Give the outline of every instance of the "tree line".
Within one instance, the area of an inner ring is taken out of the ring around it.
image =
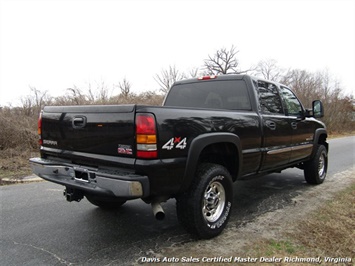
[[[51,97],[47,91],[40,91],[34,87],[30,87],[30,94],[21,98],[21,107],[0,107],[0,150],[11,148],[37,149],[37,120],[40,110],[46,105],[74,105],[97,104],[130,104],[161,105],[166,94],[174,82],[187,78],[193,78],[204,75],[239,74],[245,73],[284,84],[292,89],[306,107],[310,107],[312,100],[318,99],[322,100],[325,107],[325,116],[322,120],[326,123],[329,132],[334,133],[353,132],[355,123],[354,108],[354,99],[352,95],[346,95],[339,81],[332,77],[329,71],[315,72],[297,69],[286,69],[279,66],[276,60],[261,60],[257,65],[242,69],[239,63],[238,56],[239,51],[233,46],[228,49],[224,48],[219,49],[205,59],[201,67],[195,67],[183,72],[173,65],[169,66],[153,76],[160,90],[137,93],[132,92],[132,83],[125,78],[117,84],[110,86],[104,83],[88,84],[87,88],[80,88],[76,86],[67,89],[64,95],[57,97]]]

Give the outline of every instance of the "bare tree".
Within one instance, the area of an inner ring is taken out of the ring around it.
[[[342,89],[339,82],[331,76],[327,70],[326,71],[314,73],[303,70],[294,69],[288,71],[286,75],[282,78],[281,83],[290,86],[300,99],[303,104],[310,106],[312,100],[318,99],[322,100],[325,108],[325,115],[322,120],[327,126],[329,132],[340,132],[348,130],[353,130],[354,126],[353,115],[352,97],[342,95]]]
[[[239,74],[248,72],[250,70],[240,70],[239,67],[239,62],[237,58],[237,54],[239,53],[233,45],[232,46],[229,50],[225,48],[222,48],[216,51],[214,55],[210,56],[209,54],[208,59],[204,60],[204,64],[205,74],[209,75],[230,74]]]
[[[125,98],[128,98],[129,94],[130,96],[131,88],[131,84],[125,77],[122,82],[119,82],[118,86],[121,92],[121,96]]]
[[[186,75],[185,73],[185,77],[188,78],[197,78],[199,76],[200,70],[198,67],[194,67],[190,69],[189,69],[187,73]]]
[[[48,97],[47,96],[48,91],[41,91],[37,89],[34,87],[30,87],[31,92],[33,93],[35,102],[35,106],[40,109],[42,109]]]
[[[292,88],[293,90],[298,96],[303,103],[309,104],[312,99],[322,99],[323,95],[321,91],[322,83],[322,79],[319,75],[303,70],[295,69],[291,69],[280,79],[280,83],[284,84]]]
[[[67,88],[68,93],[64,99],[63,100],[64,102],[68,102],[65,104],[74,104],[78,105],[87,104],[88,102],[87,95],[84,94],[81,89],[74,85],[72,88]]]
[[[259,61],[254,74],[254,75],[259,76],[261,76],[265,79],[275,81],[280,81],[280,80],[283,76],[284,70],[277,65],[277,61],[273,59],[268,59]]]
[[[44,106],[44,105],[50,101],[50,97],[47,95],[48,91],[42,91],[30,86],[30,88],[31,94],[23,97],[21,98],[22,106],[23,113],[28,116],[37,115]]]
[[[160,87],[160,91],[166,94],[174,83],[175,82],[182,79],[186,77],[186,75],[178,70],[177,70],[175,66],[169,66],[169,68],[167,69],[163,69],[160,74],[156,74],[154,78]]]
[[[164,95],[160,95],[158,94],[154,91],[145,91],[134,97],[134,102],[138,104],[153,105],[158,106],[162,105],[163,99],[164,99]]]
[[[96,84],[96,88],[94,89],[92,89],[92,84],[90,83],[88,84],[87,93],[84,94],[84,95],[88,102],[89,103],[103,104],[108,103],[111,97],[112,91],[109,91],[107,84],[103,81],[99,82],[95,82]]]
[[[107,102],[109,102],[108,101],[110,97],[109,89],[108,88],[104,81],[101,81],[101,83],[97,83],[98,99],[99,102],[103,104]]]
[[[88,83],[88,93],[87,97],[90,103],[94,103],[96,101],[96,97],[97,98],[95,93],[92,89],[92,87],[91,83]]]

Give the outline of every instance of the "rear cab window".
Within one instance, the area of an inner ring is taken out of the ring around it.
[[[248,111],[252,109],[246,84],[244,80],[215,80],[211,81],[207,81],[187,83],[180,84],[173,86],[170,90],[166,100],[164,106],[180,107],[213,109],[236,110],[244,110]]]

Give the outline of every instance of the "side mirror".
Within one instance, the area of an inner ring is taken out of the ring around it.
[[[320,118],[324,116],[324,110],[322,102],[320,100],[316,100],[312,102],[312,107],[313,117],[316,118]]]

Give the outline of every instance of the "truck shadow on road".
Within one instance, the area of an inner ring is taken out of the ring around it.
[[[102,210],[93,206],[88,207],[86,214],[82,219],[86,221],[88,227],[91,227],[96,233],[96,238],[106,239],[107,242],[115,242],[120,243],[123,239],[126,244],[153,239],[159,242],[158,238],[163,242],[169,241],[174,238],[176,241],[185,242],[196,240],[194,237],[186,233],[178,223],[175,211],[175,200],[172,199],[163,204],[166,216],[165,220],[161,221],[157,221],[153,216],[151,207],[140,200],[130,201],[128,202],[118,210],[110,211]],[[234,205],[231,218],[228,226],[234,226],[239,227],[253,220],[262,214],[271,211],[282,208],[290,204],[294,204],[292,199],[312,186],[305,183],[302,172],[290,169],[280,174],[274,174],[250,180],[238,181],[234,184]]]
[[[230,226],[233,225],[239,227],[253,220],[264,213],[281,209],[291,204],[295,204],[293,199],[304,191],[312,187],[312,186],[306,183],[302,171],[294,169],[284,171],[280,174],[272,174],[250,180],[238,181],[234,184],[234,204],[233,213],[230,222]]]

